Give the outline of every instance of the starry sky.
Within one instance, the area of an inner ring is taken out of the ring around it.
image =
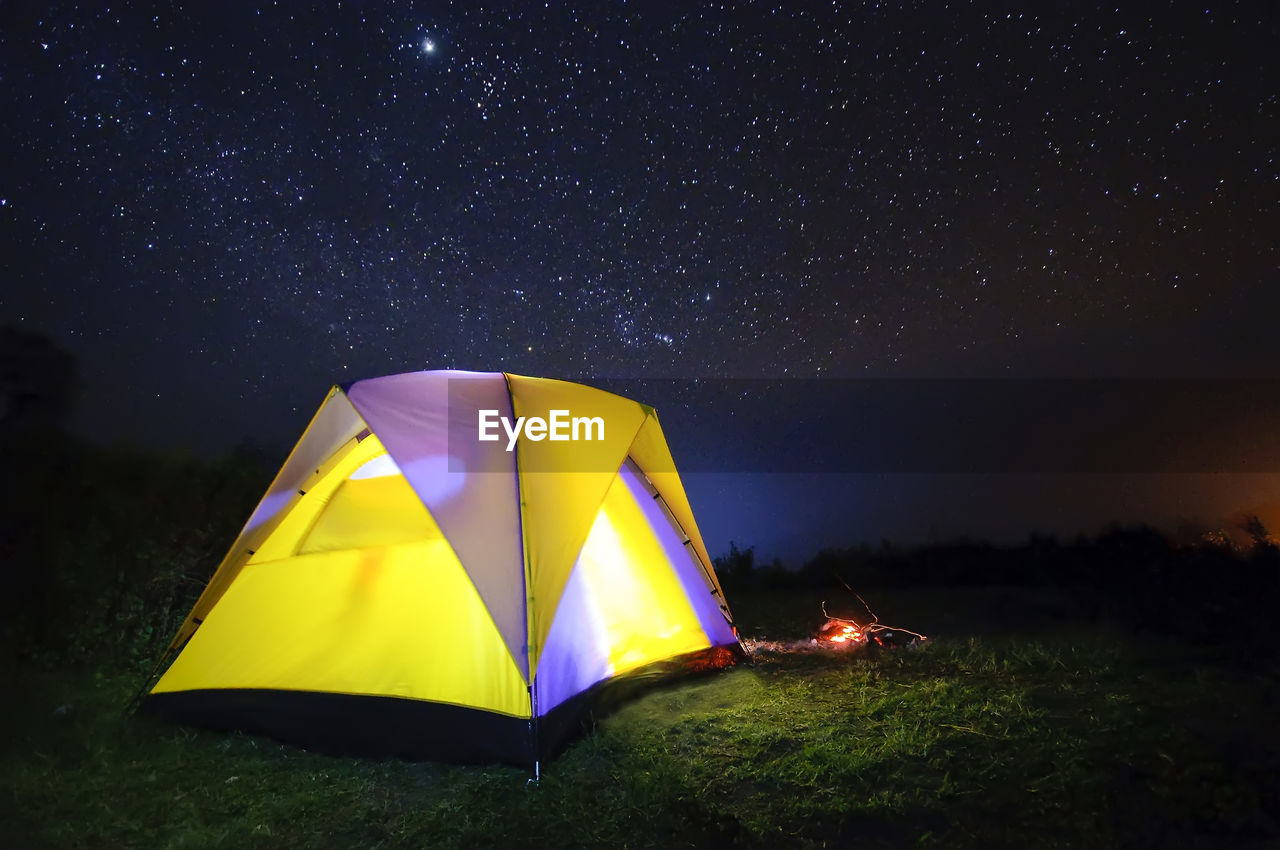
[[[247,438],[286,451],[332,383],[424,367],[501,370],[602,384],[637,379],[784,381],[822,378],[838,394],[854,380],[1056,378],[1279,379],[1278,307],[1280,18],[1273,3],[907,3],[191,3],[0,3],[0,152],[0,324],[46,335],[77,357],[83,384],[74,424],[100,440],[219,453]],[[889,537],[1022,534],[1032,526],[1063,532],[1111,520],[1220,515],[1280,497],[1275,476],[1204,467],[1175,487],[1150,468],[1064,487],[1020,469],[866,469],[844,462],[828,477],[799,462],[783,477],[746,458],[681,457],[690,402],[684,393],[668,430],[677,462],[705,468],[687,483],[713,551],[736,541],[797,557],[823,544]],[[724,421],[740,435],[777,410],[760,404]]]

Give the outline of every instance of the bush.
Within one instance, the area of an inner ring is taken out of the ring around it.
[[[262,469],[239,455],[214,462],[122,450],[101,449],[67,438],[9,435],[2,450],[4,466],[13,472],[0,491],[0,580],[2,584],[4,634],[12,657],[23,665],[41,668],[85,666],[137,669],[148,666],[167,643],[209,579],[265,485]]]
[[[1213,543],[1211,537],[1198,545],[1176,546],[1163,534],[1149,527],[1114,525],[1092,539],[1081,537],[1069,543],[1034,534],[1025,545],[1004,547],[970,541],[908,549],[889,546],[825,549],[793,572],[776,561],[764,568],[756,567],[753,549],[740,550],[735,546],[715,562],[731,602],[735,591],[805,588],[823,593],[841,592],[846,582],[858,590],[888,590],[924,587],[996,586],[1047,589],[1062,599],[1061,610],[1081,612],[1094,623],[1105,620],[1145,633],[1219,646],[1249,645],[1251,653],[1263,659],[1274,655],[1280,645],[1280,621],[1272,614],[1280,605],[1280,552],[1256,518],[1244,527],[1252,542],[1251,549]]]

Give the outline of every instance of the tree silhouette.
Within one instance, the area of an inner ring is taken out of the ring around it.
[[[1257,514],[1251,514],[1244,517],[1240,524],[1241,529],[1249,536],[1254,549],[1270,546],[1271,542],[1268,530]]]
[[[74,356],[43,334],[7,326],[0,328],[0,431],[64,428],[73,406],[79,385],[78,368]]]
[[[713,558],[713,565],[722,582],[727,580],[730,584],[741,587],[749,585],[753,579],[754,563],[754,545],[741,551],[732,540],[729,555]]]

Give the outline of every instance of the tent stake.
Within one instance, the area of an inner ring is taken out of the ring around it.
[[[159,678],[163,668],[173,652],[172,644],[162,654],[149,675],[140,688],[124,707],[122,711],[122,717],[132,716],[135,712],[142,699]]]

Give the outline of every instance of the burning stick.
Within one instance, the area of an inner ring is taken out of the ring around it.
[[[819,630],[819,638],[834,644],[866,644],[872,642],[883,647],[886,643],[879,635],[886,632],[885,637],[892,637],[893,633],[901,632],[911,636],[916,641],[922,642],[928,640],[927,636],[907,629],[880,624],[878,617],[863,598],[841,580],[841,582],[863,605],[872,619],[864,625],[852,619],[831,616],[827,611],[825,601],[821,603],[822,611],[828,622]]]
[[[904,644],[908,646],[929,640],[925,635],[906,629],[882,624],[863,598],[845,584],[846,589],[862,603],[871,619],[865,625],[853,619],[832,616],[827,612],[825,599],[820,605],[827,621],[815,636],[797,641],[771,640],[761,637],[745,638],[742,644],[752,658],[752,663],[770,663],[794,653],[824,653],[841,650],[847,647],[861,645],[876,647],[892,647],[901,645],[894,638],[898,632],[911,637]]]

